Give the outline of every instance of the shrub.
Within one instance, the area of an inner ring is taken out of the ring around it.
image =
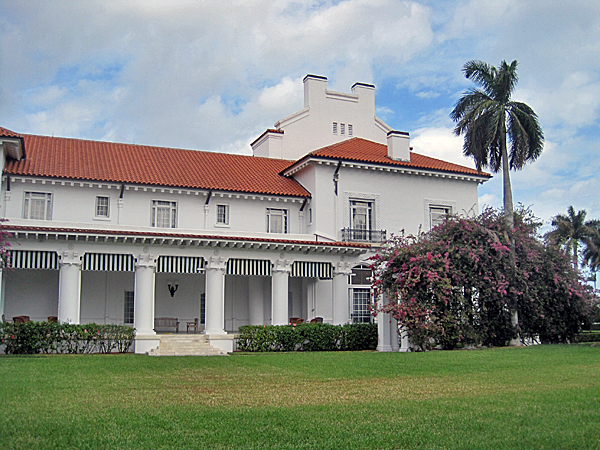
[[[128,351],[132,344],[135,336],[135,331],[132,327],[117,325],[98,325],[93,323],[84,325],[37,322],[31,321],[23,324],[2,322],[0,326],[0,338],[6,354],[70,353],[76,354],[87,353],[109,353],[115,350],[122,352]]]
[[[538,230],[540,225],[527,210],[516,211],[514,229],[509,229],[501,212],[489,209],[476,218],[450,218],[430,232],[416,237],[398,237],[391,241],[373,258],[374,288],[378,294],[385,293],[391,302],[378,309],[392,315],[406,331],[412,344],[423,351],[437,344],[448,350],[466,344],[501,346],[519,334],[522,339],[539,337],[544,342],[569,342],[587,320],[596,297],[585,284],[563,250],[539,239]],[[511,311],[518,312],[519,328],[514,328],[511,323]],[[514,243],[514,253],[510,250]]]
[[[327,351],[350,350],[374,350],[377,345],[377,324],[358,324],[332,325],[324,323],[307,324],[272,326],[241,326],[238,331],[237,348],[241,351],[257,352],[280,351]]]

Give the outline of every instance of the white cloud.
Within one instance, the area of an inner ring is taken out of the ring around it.
[[[418,153],[452,162],[473,168],[474,166],[472,159],[467,158],[462,154],[463,138],[459,136],[455,136],[451,128],[433,127],[421,128],[414,131],[411,137],[411,145],[414,151]]]

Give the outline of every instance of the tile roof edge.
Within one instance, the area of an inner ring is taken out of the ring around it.
[[[335,241],[317,241],[299,240],[273,239],[256,237],[230,236],[201,234],[179,233],[151,232],[124,230],[104,230],[80,228],[35,227],[37,226],[16,225],[12,226],[9,223],[5,223],[0,227],[7,232],[16,231],[50,233],[65,233],[86,234],[136,236],[143,237],[195,239],[201,239],[214,240],[260,242],[264,243],[298,245],[315,245],[319,246],[368,249],[372,248],[371,244],[354,243]]]

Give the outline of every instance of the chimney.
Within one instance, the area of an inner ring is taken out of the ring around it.
[[[270,158],[282,159],[282,143],[284,131],[276,129],[268,129],[260,136],[256,140],[250,144],[253,151],[253,156],[260,156]]]
[[[393,130],[387,133],[387,141],[388,157],[395,160],[402,161],[410,162],[410,138],[408,132],[402,132]]]
[[[325,100],[325,92],[327,88],[327,78],[323,76],[313,75],[307,74],[303,80],[304,88],[304,106],[305,108],[309,106],[311,102],[313,103],[321,102]]]

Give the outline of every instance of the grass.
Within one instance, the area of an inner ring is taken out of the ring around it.
[[[236,354],[230,357],[171,357],[155,358],[138,355],[107,355],[0,357],[0,390],[3,406],[0,411],[0,449],[162,449],[181,448],[214,449],[442,449],[600,449],[600,347],[575,345],[403,354],[361,352],[333,353]]]

